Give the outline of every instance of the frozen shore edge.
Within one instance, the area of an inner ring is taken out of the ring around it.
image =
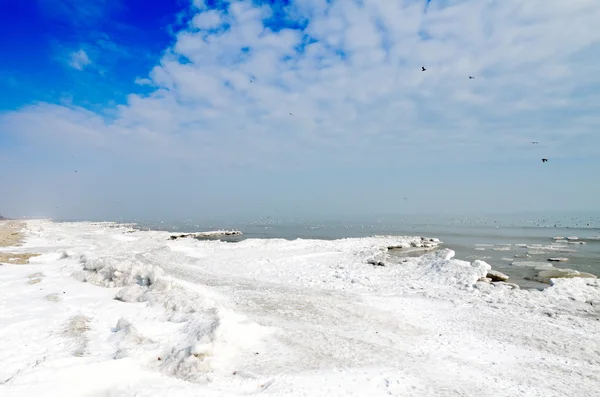
[[[198,247],[215,252],[217,257],[226,254],[221,241],[199,241],[192,239],[169,241],[169,233],[132,231],[128,226],[88,223],[90,236],[99,228],[111,229],[106,241],[99,239],[100,244],[117,242],[118,249],[96,246],[73,248],[67,240],[71,230],[57,238],[60,227],[74,226],[53,224],[46,221],[26,221],[26,239],[21,249],[45,247],[40,257],[33,258],[30,267],[58,264],[62,268],[69,268],[74,279],[105,288],[117,302],[126,302],[153,312],[160,312],[157,324],[179,324],[178,331],[170,334],[169,342],[149,336],[139,313],[121,316],[112,324],[111,341],[114,351],[110,357],[114,360],[128,359],[143,364],[152,371],[197,384],[212,384],[232,391],[247,388],[260,392],[272,385],[277,376],[260,376],[240,377],[244,372],[239,369],[239,360],[252,360],[258,353],[267,351],[270,339],[279,328],[253,322],[235,306],[201,286],[173,276],[172,268],[167,274],[160,264],[173,253],[180,254],[176,260],[198,254]],[[461,300],[470,304],[495,306],[499,305],[541,312],[546,318],[555,318],[563,313],[576,313],[584,307],[588,316],[595,313],[600,305],[598,280],[558,280],[545,290],[536,292],[518,291],[507,283],[490,283],[481,280],[490,274],[491,267],[483,261],[467,262],[453,259],[454,252],[446,249],[387,266],[383,273],[368,262],[377,260],[386,262],[389,249],[429,249],[437,247],[438,241],[423,237],[376,236],[372,237],[319,242],[313,249],[316,240],[300,240],[291,242],[246,240],[235,245],[246,252],[258,251],[264,254],[273,249],[283,258],[282,266],[286,266],[285,250],[297,249],[299,254],[315,250],[322,253],[324,260],[338,251],[342,253],[340,265],[314,266],[317,282],[320,276],[327,277],[326,290],[368,293],[378,296],[392,287],[402,294],[413,293],[420,296],[438,299]],[[146,232],[150,242],[163,247],[150,252],[128,252]],[[315,276],[299,274],[294,285],[300,288],[313,288]],[[92,316],[70,319],[76,329],[92,328]],[[268,282],[277,282],[276,273],[269,268]],[[242,273],[252,274],[244,267]]]

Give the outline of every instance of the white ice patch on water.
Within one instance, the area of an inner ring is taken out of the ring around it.
[[[595,280],[596,276],[592,274],[578,271],[573,269],[568,269],[550,268],[548,269],[539,268],[535,269],[539,271],[538,275],[534,278],[538,281],[545,283],[551,283],[554,279],[563,278],[591,278]]]
[[[544,268],[548,267],[549,268],[554,266],[551,263],[538,261],[515,261],[511,263],[512,266],[523,267],[540,268]]]

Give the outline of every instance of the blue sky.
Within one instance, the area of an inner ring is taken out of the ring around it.
[[[0,110],[10,110],[41,100],[53,103],[68,101],[73,104],[92,108],[114,103],[125,103],[127,94],[140,89],[134,83],[136,77],[145,74],[157,62],[165,48],[175,41],[171,31],[180,27],[188,13],[183,1],[172,0],[157,2],[150,8],[147,1],[139,0],[116,1],[112,0],[86,1],[81,0],[2,0],[3,11],[0,17],[2,37],[7,39],[1,42],[2,63],[0,70],[2,89],[9,94],[0,97]]]
[[[599,209],[600,184],[594,183],[600,170],[600,83],[595,66],[600,62],[600,5],[596,0],[560,1],[400,0],[394,2],[321,0],[258,1],[178,0],[155,2],[124,0],[2,0],[0,56],[0,181],[0,214],[81,218],[135,218],[224,216],[405,213]]]

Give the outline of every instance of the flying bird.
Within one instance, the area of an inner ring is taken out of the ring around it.
[[[422,66],[422,71],[426,71],[426,68]]]
[[[546,162],[549,160],[545,158],[544,159],[543,157],[542,162]]]
[[[289,113],[289,115],[294,115],[291,113]]]
[[[533,140],[532,144],[537,144],[540,142],[534,141]]]
[[[474,79],[474,77],[473,76],[469,76],[469,79]]]

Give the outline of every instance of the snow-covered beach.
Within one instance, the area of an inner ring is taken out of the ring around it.
[[[107,223],[55,223],[44,220],[24,221],[21,246],[0,247],[0,253],[42,255],[30,257],[28,264],[3,263],[0,269],[0,396],[225,396],[257,394],[276,396],[593,396],[600,385],[600,280],[590,278],[552,279],[552,286],[542,291],[520,289],[510,284],[478,281],[491,270],[485,262],[455,260],[450,249],[431,251],[438,243],[419,237],[382,236],[331,240],[249,239],[233,243],[189,238],[170,239],[171,233],[135,230],[129,226]],[[400,247],[423,250],[424,256],[394,260],[387,247]]]

